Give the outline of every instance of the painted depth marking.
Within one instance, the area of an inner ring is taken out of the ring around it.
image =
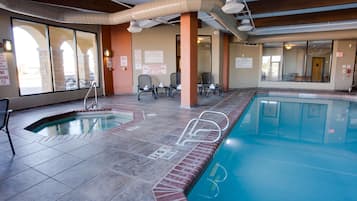
[[[155,160],[159,159],[160,158],[167,160],[170,160],[177,152],[176,150],[172,150],[172,147],[168,146],[161,146],[161,147],[149,155],[148,158]]]

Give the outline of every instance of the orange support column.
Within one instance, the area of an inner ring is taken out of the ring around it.
[[[222,75],[222,79],[223,89],[225,92],[228,91],[229,87],[229,36],[228,34],[224,34],[223,39],[223,64]]]
[[[189,108],[197,104],[197,37],[198,27],[197,12],[190,13],[185,13],[181,14],[181,25],[180,29],[181,39],[181,84],[182,88],[181,93],[181,107],[185,108]]]
[[[102,54],[103,62],[104,81],[105,85],[105,95],[108,96],[114,95],[113,81],[113,77],[112,72],[111,70],[107,68],[108,63],[109,57],[104,57]],[[103,50],[108,49],[108,50],[112,50],[111,45],[111,35],[110,31],[111,27],[109,26],[102,26],[102,40]]]
[[[116,95],[123,94],[133,94],[133,78],[132,55],[132,34],[126,30],[130,24],[126,23],[124,24],[115,25],[111,26],[111,45],[113,52],[113,65],[114,69],[113,74],[113,80],[114,92]],[[122,56],[126,57],[127,61],[127,66],[121,66],[120,60]]]

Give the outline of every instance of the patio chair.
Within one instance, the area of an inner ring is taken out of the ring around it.
[[[15,152],[8,127],[8,123],[10,115],[11,110],[8,109],[9,104],[9,100],[7,99],[0,99],[0,131],[4,131],[7,134],[8,138],[12,151],[13,155],[15,155]]]
[[[201,75],[201,82],[199,86],[199,93],[200,95],[204,95],[208,89],[210,85],[211,83],[212,85],[212,76],[211,72],[202,72]]]
[[[180,88],[181,82],[181,77],[180,72],[175,72],[177,73],[171,73],[170,76],[170,96],[174,96],[174,93],[181,90]]]
[[[155,99],[157,99],[157,95],[156,94],[154,85],[152,83],[152,79],[150,75],[144,74],[142,74],[138,76],[137,97],[138,101],[140,101],[140,95],[145,92],[150,92],[154,98]]]
[[[201,75],[201,87],[199,88],[199,92],[201,95],[205,95],[208,96],[211,92],[214,94],[216,94],[218,91],[218,95],[222,95],[222,89],[219,84],[215,84],[213,81],[213,77],[211,73],[212,72],[203,72]]]

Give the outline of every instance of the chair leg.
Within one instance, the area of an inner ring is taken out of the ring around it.
[[[152,90],[152,96],[154,96],[154,99],[157,99],[157,92],[154,91],[156,90]]]
[[[140,100],[140,98],[141,92],[138,92],[137,99],[139,102]]]
[[[11,139],[10,134],[8,130],[6,130],[6,131],[8,138],[12,151],[13,155],[15,155],[15,152],[13,144]]]

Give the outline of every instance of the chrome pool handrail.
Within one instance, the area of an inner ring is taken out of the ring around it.
[[[97,88],[96,82],[94,81],[92,81],[90,87],[87,92],[84,98],[83,104],[84,108],[84,110],[94,109],[94,108],[98,106]],[[88,107],[87,103],[87,100],[89,97],[90,92],[93,90],[94,87],[94,102],[92,102]]]
[[[221,115],[225,118],[226,122],[226,126],[225,124],[224,128],[221,128],[222,131],[225,131],[229,126],[229,119],[227,115],[225,113],[216,111],[206,110],[202,112],[201,113],[198,118],[198,119],[202,119],[202,117],[206,114],[216,114]],[[195,133],[198,133],[196,132],[193,133],[193,129],[197,126],[198,122],[197,120],[194,125],[191,129],[189,133],[187,133],[191,136],[195,136]]]
[[[225,131],[229,126],[229,119],[227,115],[221,112],[213,111],[206,110],[201,113],[198,118],[194,118],[189,121],[186,126],[181,135],[177,141],[176,144],[182,146],[187,142],[197,142],[214,143],[218,141],[221,137],[222,135],[222,131]],[[212,120],[206,119],[203,118],[204,115],[208,113],[222,115],[225,119],[226,120],[226,124],[223,129],[222,129],[218,123]],[[199,133],[204,133],[204,132],[208,133],[208,134],[212,132],[217,132],[217,136],[216,138],[212,140],[198,139],[194,139],[198,134]],[[203,122],[211,124],[217,128],[218,129],[207,128],[209,129],[203,128],[196,129],[197,126],[199,122]],[[188,133],[188,138],[184,140],[184,136]],[[188,130],[191,125],[192,124],[193,124],[190,130],[188,132]]]

